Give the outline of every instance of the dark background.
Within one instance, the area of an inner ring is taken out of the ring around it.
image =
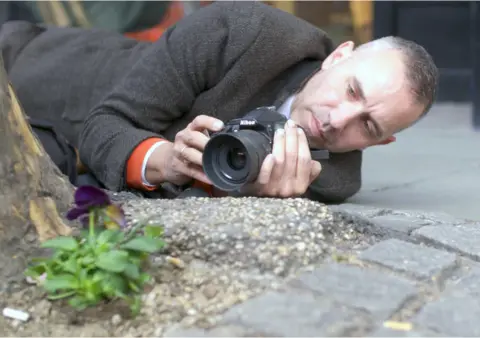
[[[437,102],[452,102],[467,103],[472,102],[474,106],[474,115],[473,122],[476,127],[480,127],[480,108],[479,91],[480,73],[479,69],[480,45],[480,3],[475,1],[374,1],[373,38],[390,35],[397,35],[417,42],[424,46],[431,54],[440,69],[441,76]]]

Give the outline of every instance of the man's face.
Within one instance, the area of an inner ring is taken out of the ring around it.
[[[419,118],[422,113],[424,106],[413,101],[413,96],[404,75],[404,65],[400,55],[397,51],[381,49],[369,49],[353,52],[353,43],[347,42],[338,47],[324,62],[321,70],[312,77],[298,94],[293,103],[291,117],[299,125],[304,128],[310,141],[313,146],[327,149],[333,152],[344,152],[360,149],[394,140],[393,134],[409,126]]]

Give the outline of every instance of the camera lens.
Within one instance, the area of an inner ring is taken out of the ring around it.
[[[233,133],[223,133],[214,135],[209,141],[205,147],[203,155],[203,170],[214,186],[225,191],[232,191],[256,179],[259,173],[262,164],[266,156],[271,152],[270,143],[266,136],[256,131],[248,130],[244,130]]]
[[[229,166],[235,170],[240,170],[244,168],[246,164],[247,161],[245,152],[243,151],[239,148],[235,148],[230,150],[229,149],[227,156],[227,162]]]

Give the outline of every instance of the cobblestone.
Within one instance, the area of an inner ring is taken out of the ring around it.
[[[432,303],[427,304],[421,311],[415,321],[418,326],[429,328],[446,335],[451,336],[476,337],[480,336],[480,327],[479,323],[480,313],[480,297],[473,298],[467,295],[458,295],[442,298]]]
[[[411,217],[407,217],[399,215],[384,215],[376,217],[372,220],[376,225],[387,230],[392,231],[398,232],[404,234],[410,234],[414,230],[419,228],[425,225],[429,225],[433,223],[432,221]]]
[[[476,260],[480,260],[480,247],[479,243],[480,237],[480,227],[473,225],[459,225],[455,226],[444,225],[440,226],[425,226],[413,232],[413,235],[419,238],[424,239],[440,245],[444,247],[466,255]]]
[[[480,313],[480,269],[475,268],[468,274],[448,286],[436,301],[426,304],[424,308],[419,312],[414,321],[418,326],[440,332],[445,335],[454,336],[480,336],[480,327],[479,323]]]
[[[379,243],[371,247],[360,254],[359,258],[366,261],[377,263],[397,271],[407,273],[421,279],[425,279],[440,275],[442,272],[455,266],[456,258],[455,254],[395,239],[390,239]]]
[[[376,320],[384,320],[393,314],[403,303],[417,294],[416,286],[409,280],[382,272],[355,266],[350,266],[342,264],[329,264],[313,271],[305,273],[292,281],[291,285],[312,290],[317,293],[353,307],[367,310]]]
[[[436,337],[441,336],[438,334],[433,332],[423,331],[419,331],[414,329],[410,330],[396,330],[383,327],[375,331],[370,335],[368,336],[375,337]]]
[[[364,329],[369,325],[365,315],[325,297],[317,296],[310,292],[298,292],[298,290],[289,289],[282,291],[269,292],[236,307],[227,312],[221,324],[238,324],[249,329],[248,336],[264,335],[271,336],[284,336],[288,337],[297,336],[343,336],[348,331]]]

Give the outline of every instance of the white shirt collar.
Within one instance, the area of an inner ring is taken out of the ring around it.
[[[291,108],[294,98],[295,100],[295,95],[292,95],[279,107],[278,112],[288,118],[290,118],[291,112]]]

